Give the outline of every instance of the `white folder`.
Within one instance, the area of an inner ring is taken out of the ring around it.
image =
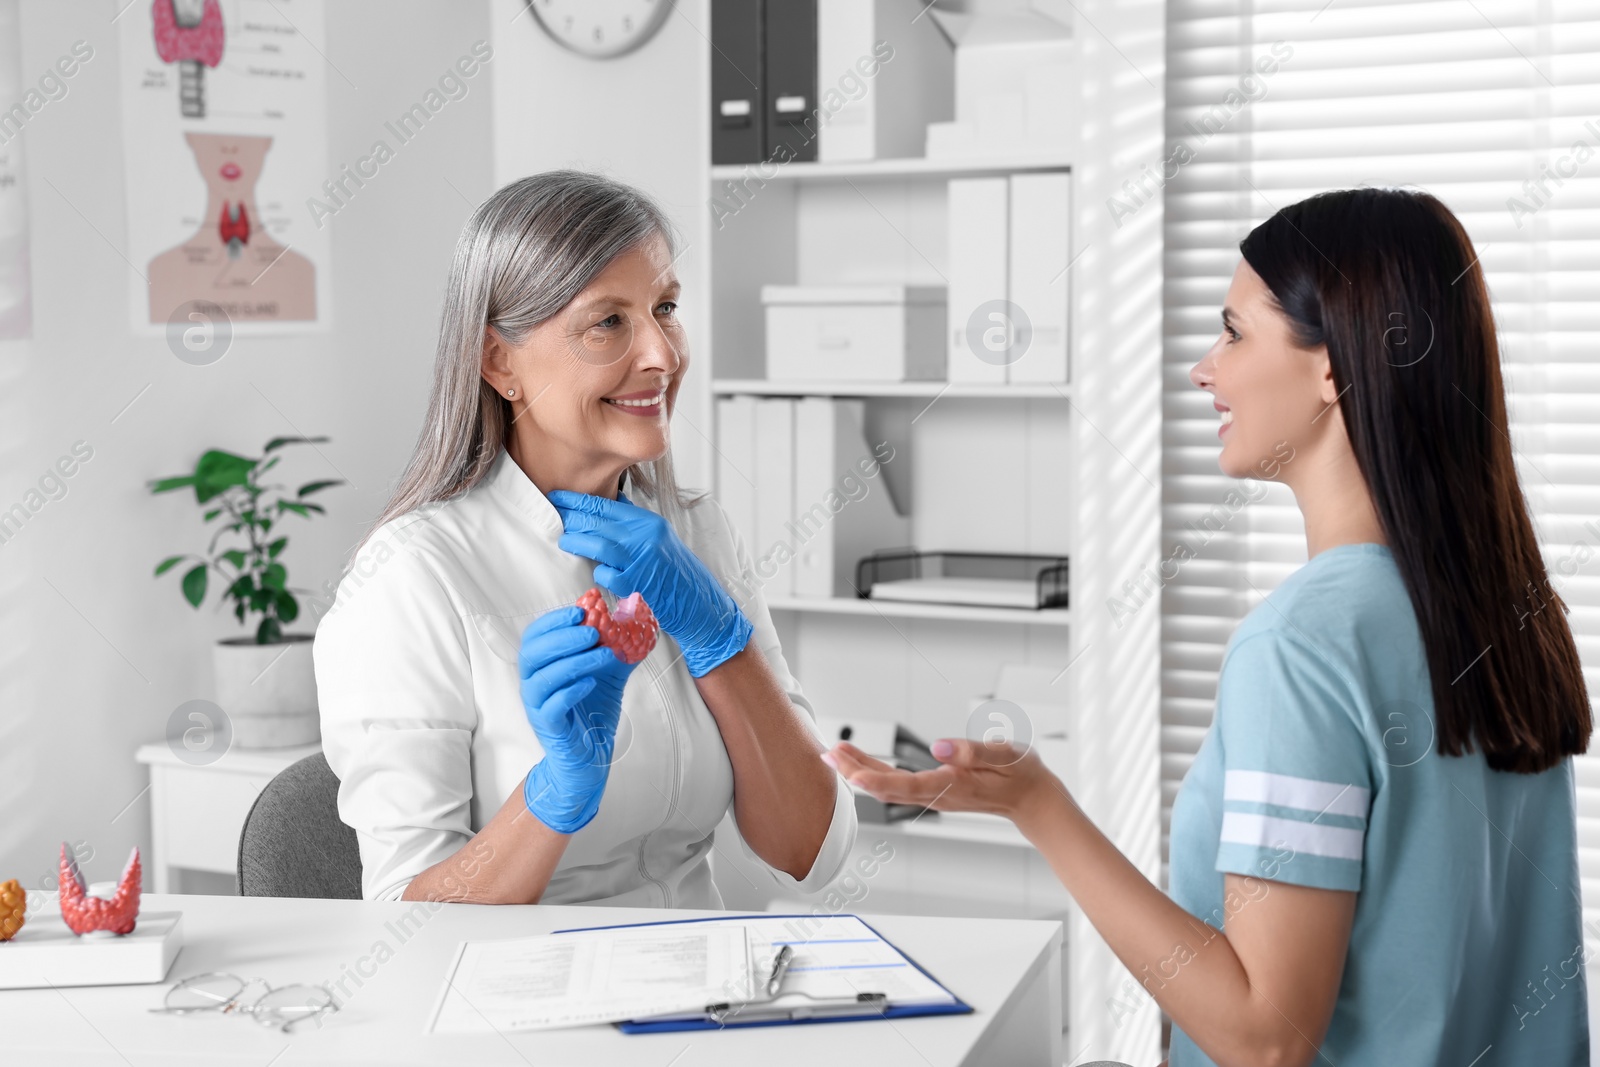
[[[789,529],[798,551],[794,577],[794,595],[804,597],[855,596],[856,561],[878,549],[903,546],[909,539],[909,520],[898,512],[875,450],[865,432],[865,401],[808,396],[797,403],[795,423],[795,481],[793,519]]]
[[[788,528],[793,515],[794,481],[794,428],[795,400],[786,398],[762,398],[757,401],[754,456],[755,478],[755,538],[749,547],[766,599],[785,598],[794,595],[793,538]]]
[[[1070,176],[1067,172],[1019,173],[1010,178],[1010,241],[1009,298],[1027,317],[1031,326],[1031,339],[1023,355],[1009,367],[1009,382],[1064,382],[1068,380],[1068,302],[1069,276],[1065,269],[1069,261]]]
[[[991,316],[1001,313],[994,302],[1008,300],[1008,178],[952,179],[948,184],[947,214],[948,230],[948,297],[947,312],[948,380],[952,382],[1003,384],[1008,380],[1002,354],[992,361],[983,359],[974,351],[971,327],[974,323],[980,346],[986,333],[1006,329],[1008,324]]]
[[[740,395],[719,398],[717,402],[717,499],[729,517],[731,524],[753,554],[756,541],[756,474],[754,462],[757,401],[753,396]]]

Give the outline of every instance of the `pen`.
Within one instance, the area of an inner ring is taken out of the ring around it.
[[[793,957],[793,946],[785,944],[780,950],[774,960],[772,971],[766,983],[766,992],[769,997],[775,997],[778,993],[781,983]]]

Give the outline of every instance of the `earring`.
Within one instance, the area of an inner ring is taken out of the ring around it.
[[[507,390],[506,394],[508,398],[515,396],[515,390],[516,389],[512,388]]]

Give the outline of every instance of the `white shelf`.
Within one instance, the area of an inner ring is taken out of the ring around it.
[[[1018,171],[1071,169],[1071,163],[1066,157],[1034,154],[1009,157],[990,157],[931,159],[917,157],[833,163],[806,162],[721,164],[709,167],[712,182],[752,177],[765,181],[816,181],[852,179],[933,178],[959,177],[1013,173]]]
[[[905,618],[915,618],[983,623],[999,623],[1066,627],[1070,624],[1069,612],[1062,608],[1032,610],[945,604],[915,603],[845,597],[821,598],[777,597],[768,600],[768,607],[772,610]]]
[[[715,379],[712,384],[713,394],[721,395],[884,397],[927,397],[979,399],[1069,399],[1071,391],[1070,383],[1033,383],[1013,385],[951,383],[942,381],[878,382],[823,381],[809,382],[774,382],[763,379]]]
[[[1034,847],[1009,820],[993,815],[981,813],[930,813],[916,818],[888,823],[859,823],[859,835],[880,833],[895,834],[902,836],[1028,848]]]

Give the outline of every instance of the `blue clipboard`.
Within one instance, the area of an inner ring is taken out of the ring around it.
[[[910,965],[951,996],[951,1004],[899,1005],[888,1003],[880,1010],[853,1012],[843,1009],[797,1018],[764,1018],[715,1020],[709,1017],[674,1018],[655,1021],[624,1021],[613,1024],[624,1033],[656,1033],[821,1023],[854,1022],[923,1016],[973,1013],[974,1009],[950,991],[924,968],[858,916],[851,913],[839,913],[825,918],[853,918],[898,952]],[[623,928],[747,920],[816,919],[818,915],[759,913],[653,922],[564,929],[551,932],[560,933]],[[760,1002],[753,1002],[751,1007],[759,1008]]]

